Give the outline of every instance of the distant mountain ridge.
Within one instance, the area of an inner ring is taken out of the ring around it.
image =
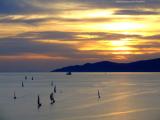
[[[160,72],[160,58],[156,58],[158,59],[146,60],[139,61],[128,63],[118,63],[107,61],[98,62],[94,63],[87,63],[82,65],[78,65],[70,66],[58,69],[56,69],[50,72],[69,72],[67,71],[74,72]]]

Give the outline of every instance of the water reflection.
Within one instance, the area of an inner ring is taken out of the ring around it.
[[[58,120],[159,120],[155,117],[158,117],[160,112],[160,84],[159,77],[160,79],[160,74],[154,73],[150,74],[142,73],[132,73],[123,74],[117,73],[112,73],[106,74],[98,73],[92,74],[94,73],[76,73],[71,77],[64,75],[63,77],[63,73],[34,73],[29,76],[36,76],[36,80],[26,80],[24,89],[19,84],[27,73],[15,73],[11,75],[7,74],[8,75],[0,75],[0,104],[8,118],[12,118],[12,120],[49,120],[53,119]],[[55,96],[56,101],[53,107],[50,104],[49,94],[54,91],[54,87],[50,85],[51,81],[58,86]],[[39,111],[37,109],[37,94],[41,95],[40,96],[40,103],[43,104]],[[13,90],[15,90],[17,98],[15,104],[13,101]],[[99,101],[97,98],[97,90],[99,90],[101,99]]]

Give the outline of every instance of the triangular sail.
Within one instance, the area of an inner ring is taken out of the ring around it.
[[[98,91],[98,98],[100,99],[101,98],[99,90]]]
[[[24,87],[24,84],[22,80],[22,87]]]
[[[53,91],[50,95],[51,104],[55,103],[55,101]]]
[[[42,104],[40,102],[40,98],[38,94],[38,100],[37,101],[38,105]]]
[[[16,99],[16,95],[14,91],[14,99]]]
[[[54,87],[54,93],[56,93],[56,84]]]

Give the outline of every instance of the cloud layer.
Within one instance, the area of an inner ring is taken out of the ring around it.
[[[0,0],[0,71],[50,71],[51,69],[68,65],[79,64],[87,62],[93,62],[105,60],[109,60],[119,62],[128,62],[145,59],[155,58],[160,57],[160,38],[159,29],[160,9],[159,10],[160,0],[146,0],[140,3],[134,2],[120,2],[117,0],[48,0]]]

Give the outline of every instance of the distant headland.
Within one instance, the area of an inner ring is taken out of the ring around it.
[[[57,69],[56,69],[50,72],[160,72],[160,58],[156,58],[158,59],[146,60],[139,61],[128,63],[118,63],[107,61],[98,62],[94,63],[88,63],[81,65],[77,65],[65,67]]]

